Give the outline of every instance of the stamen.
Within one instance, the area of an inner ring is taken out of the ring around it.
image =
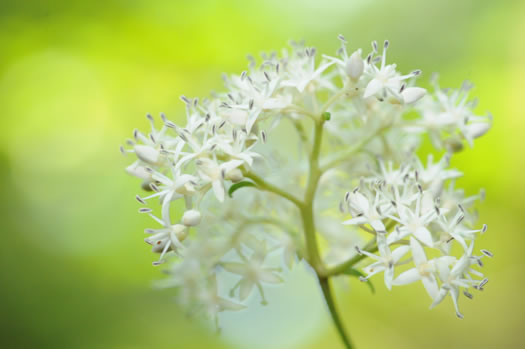
[[[481,249],[480,252],[484,255],[490,258],[493,258],[494,257],[493,253],[485,249]]]
[[[472,296],[474,295],[465,290],[463,293],[467,298],[472,299],[473,299],[474,296]]]
[[[182,95],[181,94],[180,98],[182,101],[188,105],[192,103],[191,102],[186,96]]]
[[[488,282],[489,281],[488,278],[485,278],[480,282],[479,287],[479,288],[483,288]]]
[[[483,224],[483,226],[481,230],[481,233],[485,233],[486,232],[488,228],[487,224]]]
[[[147,203],[138,195],[136,195],[136,200],[140,203],[145,205]]]
[[[152,212],[152,209],[150,208],[141,208],[137,211],[139,211],[139,213],[148,213]]]

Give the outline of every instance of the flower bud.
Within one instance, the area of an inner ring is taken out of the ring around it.
[[[195,210],[192,209],[185,212],[182,218],[182,223],[186,226],[194,226],[198,225],[201,221],[201,214],[199,211]]]
[[[150,146],[142,145],[135,145],[134,148],[136,154],[139,159],[147,163],[152,164],[157,164],[159,160],[160,155],[159,151]]]
[[[478,123],[472,123],[467,125],[465,130],[468,135],[473,138],[477,138],[483,136],[490,128],[490,124],[486,123],[482,123],[476,122]]]
[[[414,103],[423,97],[426,93],[426,89],[418,87],[411,87],[404,89],[402,93],[401,94],[403,98],[405,103],[408,104]]]
[[[226,173],[225,179],[232,181],[234,183],[240,182],[240,181],[244,179],[244,177],[241,170],[237,168],[236,168]]]
[[[236,125],[243,126],[245,126],[248,119],[248,112],[244,110],[238,109],[231,109],[224,113],[227,120]]]
[[[363,60],[361,56],[361,50],[356,50],[350,57],[346,63],[346,72],[349,77],[354,81],[358,80],[359,78],[362,74],[364,70],[364,64]]]

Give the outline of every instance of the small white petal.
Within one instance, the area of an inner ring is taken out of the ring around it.
[[[431,274],[427,275],[429,276],[424,276],[422,279],[423,284],[427,292],[432,299],[435,299],[438,295],[439,291],[437,282],[435,277]]]
[[[225,192],[223,184],[221,180],[216,180],[212,182],[212,187],[215,195],[217,199],[221,202],[223,202],[225,197]]]
[[[427,258],[423,248],[417,240],[412,237],[410,239],[410,247],[412,251],[412,255],[415,263],[417,266],[422,265],[422,264],[427,262]]]
[[[432,236],[429,230],[425,227],[420,227],[415,230],[417,231],[413,232],[413,234],[417,239],[426,245],[432,248],[433,244]]]
[[[279,276],[269,271],[262,270],[258,272],[258,277],[260,281],[268,283],[277,284],[283,282],[283,279]]]
[[[362,97],[367,98],[371,96],[374,95],[382,89],[384,85],[383,83],[376,79],[372,79],[368,84],[365,90],[364,96]]]
[[[240,283],[239,296],[240,300],[242,301],[246,299],[251,293],[255,285],[255,283],[249,279],[242,279]]]
[[[145,162],[152,164],[156,164],[158,161],[160,156],[160,152],[152,147],[151,146],[141,145],[135,145],[134,148],[136,154],[139,159]]]
[[[406,271],[401,274],[394,280],[392,284],[395,285],[404,285],[417,281],[421,279],[421,276],[418,269],[417,268],[413,268]]]

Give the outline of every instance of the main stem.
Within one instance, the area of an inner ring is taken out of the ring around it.
[[[319,282],[333,321],[344,344],[347,349],[352,349],[353,346],[349,338],[346,333],[341,319],[338,314],[331,290],[329,282],[329,278],[323,277],[318,276]]]
[[[352,345],[348,336],[345,331],[343,324],[336,309],[335,303],[330,289],[329,278],[326,274],[326,268],[323,263],[321,258],[317,241],[313,210],[313,204],[319,181],[322,174],[319,164],[319,157],[321,148],[324,122],[326,122],[322,117],[315,121],[314,130],[314,142],[309,160],[310,170],[307,186],[305,193],[304,200],[299,207],[303,225],[308,256],[309,261],[316,273],[325,299],[333,321],[346,349],[352,349]]]

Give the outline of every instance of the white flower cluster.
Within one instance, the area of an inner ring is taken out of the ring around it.
[[[141,188],[152,193],[135,197],[144,206],[138,211],[149,215],[161,228],[146,229],[146,241],[160,256],[155,265],[171,260],[165,271],[169,275],[159,284],[179,288],[179,299],[194,310],[216,316],[219,311],[243,309],[247,298],[257,289],[265,304],[264,285],[280,283],[295,259],[304,259],[312,265],[324,264],[315,270],[334,277],[347,262],[366,255],[377,261],[364,269],[369,276],[384,271],[387,288],[421,279],[436,305],[450,292],[456,306],[460,287],[470,298],[469,287],[483,289],[487,279],[476,281],[472,276],[483,277],[471,267],[481,263],[481,256],[473,256],[473,242],[478,232],[487,230],[472,228],[476,218],[472,208],[475,197],[465,197],[463,192],[454,188],[454,180],[462,173],[447,169],[450,154],[461,149],[462,139],[470,143],[490,128],[491,117],[474,116],[473,103],[467,100],[467,84],[457,91],[436,90],[433,96],[414,84],[420,70],[402,75],[396,69],[396,65],[387,63],[388,40],[380,52],[376,42],[365,59],[360,49],[348,55],[345,39],[340,35],[341,46],[336,57],[324,56],[319,60],[315,49],[293,42],[291,50],[262,55],[262,63],[250,56],[248,70],[224,79],[227,91],[202,100],[180,97],[186,106],[186,123],[181,127],[162,114],[159,121],[148,115],[152,130],[147,135],[135,130],[133,136],[121,150],[125,155],[134,153],[136,160],[126,171],[144,181]],[[422,165],[413,154],[424,134],[429,134],[437,151],[445,148],[446,154],[440,162]],[[341,195],[350,185],[358,185],[339,205],[341,211],[353,215],[344,227],[336,212]],[[315,239],[325,239],[327,247],[316,262],[311,245]],[[451,246],[455,240],[462,248],[461,256],[453,258]],[[394,270],[414,261],[415,267],[395,276]],[[302,234],[312,227],[308,219],[313,220],[315,237],[312,241]],[[160,203],[160,216],[153,214],[152,199]],[[363,248],[365,236],[371,234],[370,248]],[[425,250],[437,250],[431,259],[426,257]]]
[[[450,291],[459,318],[463,317],[458,308],[458,299],[461,288],[467,298],[472,298],[471,287],[481,291],[488,280],[472,266],[483,267],[482,256],[492,257],[492,253],[483,249],[480,256],[473,255],[474,241],[478,233],[483,233],[488,229],[486,225],[479,229],[470,228],[475,220],[475,216],[470,208],[476,199],[481,198],[483,194],[465,198],[462,192],[454,189],[454,180],[462,175],[459,171],[446,169],[448,162],[448,155],[434,165],[431,155],[426,168],[416,159],[398,169],[386,168],[380,159],[380,167],[382,171],[380,175],[362,178],[358,187],[345,195],[343,209],[354,217],[343,224],[359,226],[376,236],[376,242],[379,255],[357,248],[358,253],[369,257],[377,261],[363,268],[368,277],[362,277],[362,282],[383,271],[385,284],[389,290],[394,285],[402,285],[421,280],[427,292],[433,300],[432,307],[440,303]],[[455,257],[451,252],[455,241],[461,246],[460,258]],[[395,270],[412,263],[414,267],[404,271],[395,278]],[[444,188],[447,182],[450,182],[448,191]],[[427,258],[428,253],[433,258]]]

